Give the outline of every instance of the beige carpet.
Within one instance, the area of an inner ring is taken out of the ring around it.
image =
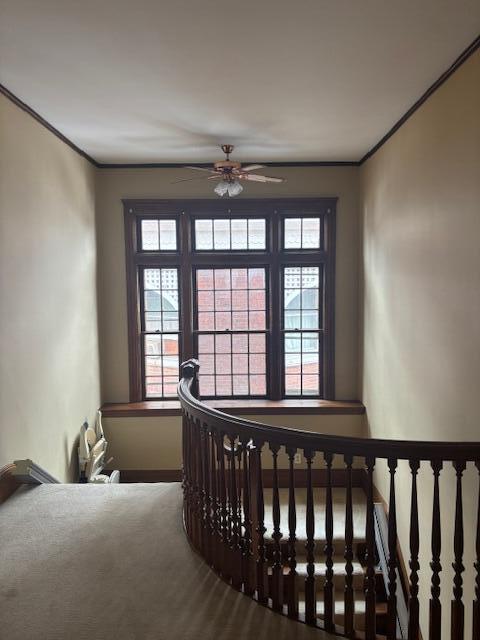
[[[191,549],[183,533],[181,515],[181,490],[178,484],[133,484],[106,486],[80,485],[48,485],[22,489],[0,507],[0,640],[228,640],[233,639],[320,640],[327,635],[271,612],[223,583]]]

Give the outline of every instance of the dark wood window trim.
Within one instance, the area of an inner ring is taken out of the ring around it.
[[[138,273],[143,266],[180,266],[180,305],[182,317],[180,352],[183,360],[195,356],[193,331],[185,329],[193,327],[193,272],[195,267],[204,266],[267,265],[269,273],[270,303],[270,341],[268,353],[268,400],[279,401],[283,395],[283,376],[271,373],[282,371],[281,319],[282,315],[281,284],[281,268],[291,265],[324,265],[323,351],[322,374],[323,387],[321,399],[333,400],[335,396],[334,380],[335,258],[335,215],[337,198],[286,199],[192,200],[123,200],[126,255],[130,403],[144,402],[142,370],[140,283]],[[261,217],[266,219],[267,251],[193,251],[193,219],[209,217]],[[282,218],[311,216],[320,215],[324,218],[324,245],[321,249],[281,250]],[[178,251],[159,252],[139,250],[139,220],[148,216],[174,218],[178,221]],[[308,398],[298,397],[299,404]]]

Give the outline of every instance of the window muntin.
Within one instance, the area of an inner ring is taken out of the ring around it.
[[[194,222],[195,249],[199,251],[266,251],[266,220],[262,218],[197,218]]]
[[[224,206],[215,201],[151,201],[144,205],[139,201],[125,201],[126,233],[129,313],[129,340],[131,400],[168,398],[176,395],[179,362],[192,357],[201,358],[202,397],[212,394],[221,397],[264,397],[275,399],[304,396],[333,398],[333,338],[334,201],[305,199],[294,203],[288,200],[283,214],[280,201],[235,201],[226,215]],[[250,220],[262,223],[262,250],[249,249],[248,233]],[[196,247],[196,224],[200,221],[210,221],[209,249]],[[285,220],[300,220],[300,229],[294,242],[302,248],[290,248],[285,229]],[[158,245],[155,238],[143,243],[142,224],[145,220],[158,224]],[[249,270],[261,270],[265,282],[258,286],[249,285]],[[176,240],[161,241],[161,221],[174,223],[169,235]],[[308,238],[306,220],[314,219],[312,240]],[[255,334],[261,335],[262,345],[254,352]],[[201,272],[205,284],[197,288],[197,272]],[[201,336],[214,339],[201,349]],[[150,249],[162,244],[166,249]],[[248,259],[240,254],[248,252]]]

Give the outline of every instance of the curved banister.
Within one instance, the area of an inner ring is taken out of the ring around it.
[[[480,467],[480,442],[443,442],[386,440],[327,435],[284,427],[272,426],[230,415],[201,402],[198,396],[199,362],[193,359],[182,364],[178,393],[183,415],[183,476],[185,529],[190,540],[213,568],[237,589],[280,612],[331,632],[371,640],[384,636],[389,640],[405,639],[408,628],[408,640],[420,640],[420,609],[429,608],[429,640],[439,640],[442,627],[441,572],[440,556],[442,521],[453,512],[450,504],[441,519],[439,481],[445,463],[452,464],[456,474],[456,497],[453,511],[454,547],[451,551],[455,578],[451,587],[451,640],[464,640],[465,615],[473,619],[473,638],[480,627],[480,499],[478,504],[476,557],[474,562],[475,598],[471,613],[467,613],[463,595],[463,518],[462,477],[467,465]],[[408,461],[411,474],[410,501],[410,574],[402,567],[397,545],[396,474],[399,459]],[[386,473],[389,486],[388,536],[379,542],[378,512],[375,507],[374,473]],[[433,493],[432,512],[423,515],[418,511],[417,492],[420,471],[428,466],[432,477]],[[419,567],[419,541],[431,524],[432,563]],[[429,568],[431,572],[431,598],[429,604],[419,601],[418,575]],[[385,571],[383,592],[377,574],[378,556],[383,553]],[[294,457],[299,451],[305,464],[303,469],[294,469]],[[346,533],[340,546],[337,517],[341,518]],[[339,552],[345,560],[343,570],[338,560]],[[386,466],[378,469],[377,460],[385,460]],[[343,462],[343,468],[333,465],[338,458]],[[403,591],[407,593],[408,609],[403,600]],[[287,468],[279,464],[282,455]],[[320,486],[326,489],[320,494],[316,491]]]
[[[418,460],[473,461],[480,460],[480,442],[421,441],[417,440],[407,441],[328,435],[286,427],[277,427],[233,416],[204,404],[192,394],[192,386],[197,384],[196,377],[200,366],[197,360],[192,359],[182,364],[182,377],[178,386],[178,394],[183,410],[188,412],[195,419],[221,428],[227,434],[240,431],[249,436],[252,440],[274,442],[281,445],[293,446],[338,454],[366,457],[371,456],[386,459],[390,457],[407,460],[414,459]]]

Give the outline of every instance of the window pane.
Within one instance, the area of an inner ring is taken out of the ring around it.
[[[151,313],[147,312],[145,315],[145,331],[149,331],[154,332],[162,330],[162,313]]]
[[[232,312],[232,329],[237,331],[240,330],[248,330],[248,312]]]
[[[302,218],[302,248],[320,248],[320,218]]]
[[[213,289],[213,270],[202,269],[197,271],[197,289],[200,290],[209,290],[209,291]]]
[[[160,250],[166,250],[174,251],[177,249],[176,226],[176,220],[160,220],[159,222]]]
[[[301,218],[285,218],[284,223],[284,248],[301,248]]]
[[[266,223],[265,219],[248,219],[248,248],[251,250],[265,250],[266,246]]]
[[[161,297],[160,290],[147,290],[144,292],[145,306],[145,311],[161,311]]]
[[[248,289],[265,289],[265,269],[261,268],[252,268],[248,270]]]
[[[177,251],[177,233],[176,220],[172,219],[145,219],[141,221],[141,248],[145,251]]]
[[[247,219],[232,219],[231,222],[232,244],[232,249],[237,250],[244,250],[248,249],[248,238]]]
[[[232,269],[231,274],[232,272],[232,289],[239,290],[243,290],[248,288],[248,269]]]
[[[283,249],[321,249],[321,221],[320,217],[301,217],[297,218],[284,218],[284,242]]]
[[[150,268],[143,271],[144,306],[144,316],[142,320],[142,325],[145,332],[144,339],[145,393],[147,398],[160,397],[176,397],[176,389],[179,375],[179,311],[178,276],[177,269],[167,268]]]
[[[218,218],[214,219],[196,219],[194,224],[195,242],[195,246],[196,250],[236,251],[255,250],[257,251],[266,249],[266,220],[254,218]]]
[[[230,221],[226,219],[218,219],[214,221],[214,250],[230,250]]]
[[[199,353],[214,353],[214,335],[199,335],[198,342],[198,349]]]
[[[199,291],[197,296],[198,310],[201,311],[214,311],[214,295],[213,291]]]
[[[200,395],[203,396],[215,396],[215,380],[213,376],[200,375],[199,379]]]
[[[142,250],[159,250],[159,235],[158,220],[141,220],[141,240]]]
[[[195,245],[196,249],[201,250],[213,250],[213,220],[195,220]]]

